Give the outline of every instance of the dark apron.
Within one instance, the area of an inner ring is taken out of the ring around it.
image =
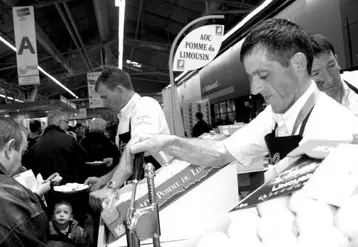
[[[358,89],[351,84],[346,81],[344,81],[351,90],[357,94],[358,94]]]
[[[129,131],[121,134],[118,134],[118,145],[120,156],[121,157],[124,150],[128,142],[130,141],[131,137],[131,122],[129,122]],[[153,156],[145,156],[144,159],[145,163],[150,163],[154,166],[156,170],[160,168],[161,166],[155,159]],[[145,178],[144,177],[144,173],[143,171],[141,179]],[[128,181],[132,180],[132,178],[131,176],[128,180]]]
[[[291,136],[277,137],[276,134],[277,126],[277,122],[273,131],[265,136],[265,140],[269,153],[270,158],[269,158],[271,166],[277,164],[279,161],[287,156],[287,154],[299,146],[299,144],[303,137],[304,130],[310,115],[315,105],[318,95],[318,89],[312,93],[299,113],[296,120],[292,131]],[[254,176],[250,177],[250,181],[252,185],[251,189],[255,189],[264,183],[264,172],[259,172],[254,174]],[[298,136],[295,134],[299,125],[301,125]]]

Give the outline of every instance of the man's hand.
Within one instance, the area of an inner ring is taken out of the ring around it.
[[[50,183],[50,181],[49,181],[42,183],[38,183],[38,185],[37,185],[35,193],[41,197],[47,193],[50,189],[51,188]]]
[[[51,175],[43,182],[48,182],[49,180],[51,184],[54,185],[59,185],[62,180],[62,177],[58,174],[60,173],[55,173]]]
[[[93,210],[96,211],[101,211],[102,209],[102,205],[103,201],[107,199],[112,195],[113,195],[114,191],[113,189],[106,187],[102,188],[102,189],[91,192],[89,198],[89,203]]]
[[[113,164],[113,158],[106,158],[104,159],[103,160],[103,161],[107,167],[111,167]]]
[[[97,177],[89,177],[85,180],[84,184],[85,184],[90,186],[90,190],[91,192],[96,191],[100,189],[104,186],[105,186],[106,182],[102,179]]]

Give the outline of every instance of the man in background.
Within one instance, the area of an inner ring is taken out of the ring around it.
[[[197,112],[196,115],[197,122],[193,128],[192,135],[194,137],[198,137],[202,135],[204,133],[209,133],[210,129],[209,125],[208,124],[204,119],[203,121],[203,114],[201,112]]]
[[[126,180],[132,175],[132,162],[128,152],[125,152],[125,147],[130,140],[141,134],[149,133],[156,134],[169,134],[169,129],[164,114],[160,105],[155,99],[148,97],[142,97],[134,91],[130,76],[125,71],[113,66],[105,66],[96,83],[95,88],[103,100],[105,106],[107,106],[112,110],[118,114],[119,123],[115,140],[121,156],[119,164],[110,172],[101,177],[91,177],[86,180],[86,183],[91,184],[90,204],[94,209],[99,210],[103,207],[101,205],[103,200],[112,195],[115,190],[123,185]],[[160,165],[151,155],[145,160],[152,163],[157,169]]]
[[[38,120],[34,120],[30,122],[29,126],[30,132],[28,138],[28,150],[32,150],[31,149],[41,135],[42,133],[42,125],[40,121]]]
[[[346,81],[341,78],[340,69],[334,47],[330,41],[327,38],[320,34],[312,34],[311,37],[314,53],[314,58],[312,68],[312,77],[316,83],[318,88],[329,96],[336,100],[336,101],[352,111],[358,117],[358,79],[355,81]]]

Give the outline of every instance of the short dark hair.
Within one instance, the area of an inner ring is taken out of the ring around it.
[[[241,48],[240,59],[242,61],[253,52],[255,48],[260,47],[267,50],[270,56],[277,61],[283,66],[287,67],[289,66],[289,62],[293,55],[299,52],[303,53],[306,57],[307,61],[307,70],[310,76],[311,72],[313,59],[313,49],[310,40],[309,34],[296,24],[284,19],[268,19],[261,22],[250,31]]]
[[[0,150],[2,150],[6,144],[6,143],[12,139],[14,139],[15,140],[14,147],[16,151],[19,151],[21,144],[23,141],[23,132],[24,134],[23,128],[21,128],[20,124],[9,118],[0,117]]]
[[[31,132],[34,132],[41,131],[41,122],[38,120],[34,120],[29,123],[29,128]]]
[[[133,87],[131,79],[128,73],[125,71],[114,66],[104,66],[101,73],[96,82],[95,89],[97,91],[100,84],[104,84],[105,85],[111,90],[115,89],[118,86],[122,86],[127,89],[133,90]]]
[[[321,34],[317,33],[313,34],[310,35],[314,56],[316,56],[322,53],[328,53],[332,52],[333,55],[336,55],[335,50],[332,44],[326,37]]]
[[[53,211],[55,212],[56,208],[60,205],[65,205],[69,207],[71,211],[71,213],[73,213],[73,209],[71,203],[65,200],[61,200],[61,201],[56,202],[53,207]]]
[[[198,113],[197,111],[196,116],[199,120],[202,120],[203,118],[203,113],[199,112]]]

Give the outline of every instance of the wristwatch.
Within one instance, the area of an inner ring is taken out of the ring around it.
[[[106,185],[107,187],[113,189],[114,191],[117,187],[117,185],[115,181],[111,180],[109,181],[108,181]]]

